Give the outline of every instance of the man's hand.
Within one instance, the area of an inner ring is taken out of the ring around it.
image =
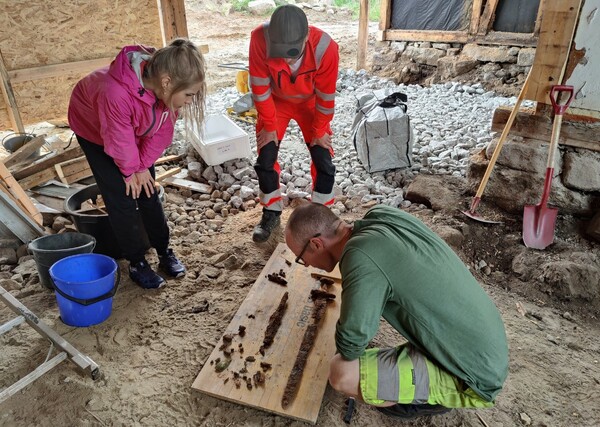
[[[327,133],[324,134],[324,135],[318,138],[314,138],[312,142],[309,145],[309,147],[313,147],[316,145],[318,145],[328,150],[333,150],[331,137],[332,136]]]
[[[137,182],[135,176],[131,176],[128,182],[126,179],[127,178],[123,178],[125,182],[126,190],[126,196],[130,196],[134,199],[136,199],[140,196],[141,188]]]
[[[258,132],[256,136],[257,142],[257,151],[259,152],[264,146],[273,141],[274,141],[277,146],[279,143],[277,136],[277,131],[267,131],[263,128]]]
[[[149,170],[143,170],[145,171],[135,173],[135,179],[139,185],[139,189],[138,198],[142,188],[148,198],[154,193],[155,189],[154,184],[154,180],[151,175]]]

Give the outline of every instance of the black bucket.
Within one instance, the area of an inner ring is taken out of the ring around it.
[[[96,242],[95,238],[89,234],[70,232],[65,233],[49,235],[38,238],[29,243],[28,248],[33,255],[38,272],[41,284],[48,289],[53,289],[49,273],[49,269],[55,262],[72,255],[91,253],[94,249]]]
[[[75,212],[81,208],[81,204],[90,199],[95,203],[100,193],[97,184],[92,184],[74,193],[65,200],[65,210],[72,218],[79,232],[90,234],[96,238],[96,244],[95,253],[103,254],[116,259],[121,259],[123,255],[111,225],[107,214],[93,212]],[[142,238],[147,249],[151,247],[146,234],[144,231]],[[140,229],[144,230],[143,225]]]

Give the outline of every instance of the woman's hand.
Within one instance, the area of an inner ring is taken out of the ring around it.
[[[126,190],[126,196],[130,196],[134,199],[138,198],[141,192],[141,188],[137,182],[135,176],[131,176],[128,181],[126,178],[123,178],[125,182]]]
[[[135,173],[135,179],[139,187],[138,198],[142,188],[148,198],[155,192],[154,180],[151,175],[149,170],[143,170],[145,171]]]
[[[266,145],[272,141],[274,141],[277,146],[279,143],[277,136],[277,131],[267,131],[263,128],[258,132],[256,136],[257,142],[257,151],[259,152]]]

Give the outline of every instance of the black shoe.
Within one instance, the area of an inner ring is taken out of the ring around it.
[[[380,412],[388,416],[403,419],[409,419],[423,416],[440,415],[451,411],[451,409],[440,405],[418,404],[396,404],[396,405],[385,407],[374,407]]]
[[[132,280],[140,286],[145,289],[157,289],[163,287],[166,283],[164,279],[159,275],[155,272],[152,269],[145,259],[139,262],[134,264],[130,264],[129,269],[129,275]]]
[[[252,240],[257,243],[261,243],[268,240],[272,232],[280,223],[280,212],[265,210],[262,215],[260,223],[254,228],[252,236]]]
[[[175,255],[172,249],[168,249],[165,255],[161,256],[159,254],[159,267],[164,271],[170,276],[175,278],[179,278],[184,276],[186,272],[185,266],[181,263]]]

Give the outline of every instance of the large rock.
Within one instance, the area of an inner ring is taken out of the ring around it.
[[[488,182],[485,192],[485,199],[491,200],[504,210],[514,213],[522,213],[524,205],[537,205],[540,201],[544,183],[545,175],[511,169],[497,163]],[[592,207],[595,201],[593,196],[569,190],[556,177],[553,181],[549,204],[560,209],[560,213],[589,216],[592,212]],[[481,181],[487,162],[482,155],[476,155],[471,157],[468,174],[470,189],[474,191]]]
[[[596,298],[600,295],[600,264],[597,256],[591,253],[584,253],[580,252],[571,254],[568,260],[554,260],[543,265],[540,268],[542,272],[541,279],[545,282],[550,285],[554,293],[564,297],[575,297],[590,301]]]
[[[517,59],[517,65],[522,66],[532,66],[534,61],[536,50],[535,48],[523,48],[519,51]]]
[[[600,153],[594,152],[587,150],[571,151],[564,154],[564,170],[562,179],[565,186],[579,190],[586,191],[600,191]],[[595,173],[590,172],[595,171]]]
[[[517,61],[517,57],[510,54],[508,47],[494,47],[482,46],[475,44],[466,44],[463,48],[462,54],[483,62],[510,63],[514,63]]]
[[[253,14],[258,15],[262,15],[266,14],[275,9],[276,5],[273,0],[255,0],[248,3],[248,10]]]
[[[437,63],[438,68],[438,72],[443,79],[452,78],[467,73],[476,67],[480,63],[476,60],[467,56],[462,55],[460,56],[448,56],[440,58]]]
[[[432,175],[417,175],[414,180],[409,186],[406,193],[405,198],[413,203],[423,204],[436,211],[442,210],[455,211],[458,207],[462,198],[460,187],[462,181],[450,176]]]
[[[419,48],[411,46],[408,46],[402,54],[403,57],[407,57],[411,59],[417,63],[424,64],[432,66],[436,66],[439,59],[445,56],[445,51],[437,49],[429,48]]]
[[[525,140],[520,137],[508,137],[497,159],[497,164],[503,165],[513,169],[536,174],[544,176],[547,166],[547,162],[549,143],[542,141],[530,139]],[[562,159],[558,150],[555,159],[555,167],[554,176],[558,176],[561,172],[562,164]],[[486,149],[486,157],[490,160],[499,140],[495,139]]]

